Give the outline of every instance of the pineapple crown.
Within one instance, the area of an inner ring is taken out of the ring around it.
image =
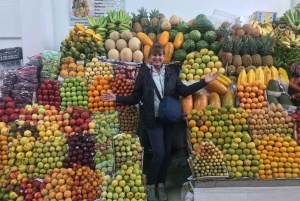
[[[266,35],[261,37],[258,41],[259,47],[259,49],[261,56],[266,56],[271,54],[272,45],[273,45],[274,38],[272,38],[271,33],[270,33]]]
[[[241,39],[234,37],[232,42],[233,44],[233,54],[235,55],[239,55],[239,53],[243,44],[242,41],[242,39]]]
[[[220,26],[217,31],[220,31],[223,37],[225,37],[225,38],[229,36],[231,32],[231,29],[230,31],[231,24],[229,24],[225,27]]]
[[[224,40],[221,42],[223,51],[226,52],[232,52],[233,48],[233,42],[232,37],[228,36],[226,36]]]
[[[137,23],[135,22],[139,22],[139,17],[133,12],[131,13],[132,17],[132,24]]]
[[[249,38],[249,42],[250,52],[251,55],[254,55],[258,53],[259,45],[256,39],[254,38]]]
[[[139,14],[138,15],[140,19],[141,19],[145,17],[145,18],[149,18],[148,17],[147,9],[146,9],[143,7],[140,8],[142,9],[138,9]]]
[[[159,16],[159,11],[156,9],[152,10],[151,9],[150,16],[151,20],[153,18],[158,18]]]
[[[245,39],[242,45],[241,52],[242,55],[249,54],[250,53],[250,49],[249,38],[248,36],[245,36]]]

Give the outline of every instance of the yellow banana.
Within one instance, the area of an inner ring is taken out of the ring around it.
[[[252,26],[254,28],[253,26],[254,22],[252,19],[248,24]]]
[[[259,23],[258,21],[255,21],[252,26],[254,28],[256,28]]]
[[[300,35],[297,35],[294,42],[299,42],[300,40]]]

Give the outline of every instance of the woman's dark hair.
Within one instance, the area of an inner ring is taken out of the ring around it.
[[[164,56],[165,52],[164,51],[164,46],[163,46],[159,43],[154,43],[151,47],[149,53],[148,57],[149,57],[153,54],[157,54],[162,52]]]

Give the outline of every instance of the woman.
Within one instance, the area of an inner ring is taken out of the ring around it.
[[[155,193],[155,186],[157,186],[159,200],[167,200],[167,196],[164,188],[167,175],[167,170],[171,157],[171,153],[174,135],[174,125],[164,124],[158,117],[158,110],[160,101],[155,91],[152,83],[154,82],[161,96],[161,97],[168,96],[173,96],[180,95],[184,97],[194,93],[204,87],[210,82],[216,79],[219,74],[218,72],[213,75],[206,75],[205,79],[186,87],[179,79],[177,75],[174,71],[163,64],[164,56],[164,47],[158,43],[156,43],[150,48],[149,58],[151,62],[151,65],[141,67],[135,82],[134,89],[131,96],[116,96],[111,93],[105,94],[101,96],[101,101],[114,101],[125,104],[132,105],[138,104],[141,100],[143,102],[144,110],[144,115],[143,117],[149,138],[153,151],[153,158],[152,158],[147,176],[147,183],[146,187],[147,195],[147,199],[150,201],[156,200]]]

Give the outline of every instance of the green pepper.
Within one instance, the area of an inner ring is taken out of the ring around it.
[[[86,43],[82,43],[82,48],[84,49],[88,47],[88,44]]]
[[[61,57],[61,63],[66,63],[66,57]]]
[[[102,46],[103,47],[98,47],[98,51],[101,53],[105,53],[106,51],[104,47]]]
[[[65,40],[64,39],[61,43],[62,46],[67,46],[68,44],[69,43]]]
[[[92,47],[96,47],[96,43],[92,41],[89,43],[90,48],[91,47],[92,49]]]
[[[80,57],[80,53],[77,51],[72,54],[74,58],[79,59]]]
[[[93,55],[94,54],[90,53],[88,55],[87,53],[87,58],[91,60],[93,59]]]
[[[65,56],[69,57],[67,56],[72,56],[72,53],[69,51],[67,51],[65,55]]]
[[[92,48],[92,52],[97,52],[98,51],[97,47],[92,47],[91,50]]]
[[[69,41],[68,44],[70,47],[74,47],[75,46],[75,42],[73,41]]]
[[[86,58],[86,55],[82,53],[80,55],[80,59],[83,60],[87,59]]]
[[[85,41],[86,43],[90,43],[92,40],[92,38],[90,37],[85,37]]]
[[[60,50],[63,52],[67,52],[67,48],[64,46],[60,46]]]
[[[65,53],[61,51],[60,50],[61,58],[65,56]]]
[[[77,52],[77,49],[75,47],[71,47],[70,51],[73,53]]]
[[[78,50],[82,50],[83,48],[82,49],[82,44],[80,42],[76,42],[75,45],[76,49]]]
[[[85,53],[87,54],[91,53],[91,49],[88,47],[84,49]]]

